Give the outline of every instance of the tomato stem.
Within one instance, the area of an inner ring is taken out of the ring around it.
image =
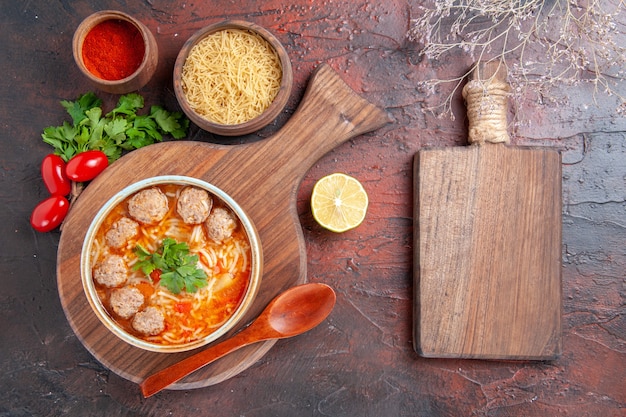
[[[84,184],[79,182],[71,181],[71,192],[69,196],[69,202],[68,215],[72,207],[82,192],[84,188]],[[63,231],[63,227],[65,223],[65,219],[61,224],[59,228],[61,232]]]

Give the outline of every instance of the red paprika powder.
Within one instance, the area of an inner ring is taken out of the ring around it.
[[[145,52],[145,46],[143,38],[139,30],[130,22],[119,19],[111,19],[99,23],[90,30],[83,41],[82,52],[83,61],[87,69],[96,76],[105,80],[118,80],[128,77],[136,71],[142,62]]]

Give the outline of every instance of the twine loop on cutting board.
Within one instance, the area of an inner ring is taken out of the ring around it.
[[[474,79],[469,81],[465,86],[462,91],[467,107],[467,112],[469,120],[469,143],[480,145],[486,143],[509,143],[510,139],[507,127],[508,101],[510,93],[510,87],[506,81],[501,80],[496,77],[492,77],[486,80]]]

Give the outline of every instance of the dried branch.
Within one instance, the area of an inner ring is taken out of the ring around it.
[[[626,18],[625,0],[445,0],[431,2],[421,8],[423,13],[419,18],[413,19],[407,37],[423,46],[421,54],[432,60],[442,60],[456,49],[461,49],[476,62],[480,60],[499,60],[507,67],[511,86],[519,95],[530,88],[540,96],[558,85],[576,85],[582,82],[592,83],[594,87],[594,96],[599,93],[618,95],[622,103],[622,110],[626,109],[626,99],[617,94],[615,86],[626,79],[626,40],[624,25]],[[426,83],[431,87],[444,83],[457,83],[448,97],[432,111],[451,115],[451,98],[467,73],[456,78],[444,80],[431,80]]]

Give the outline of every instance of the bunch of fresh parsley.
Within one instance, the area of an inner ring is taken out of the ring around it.
[[[203,269],[197,268],[198,260],[198,255],[194,255],[190,254],[188,245],[184,242],[177,243],[173,238],[165,238],[160,246],[155,253],[150,253],[140,245],[136,246],[135,252],[139,259],[132,269],[137,270],[141,269],[144,274],[149,277],[156,270],[160,270],[160,285],[164,286],[172,293],[177,294],[184,290],[190,293],[195,293],[198,289],[207,285],[207,276]]]
[[[72,118],[72,124],[66,121],[60,126],[51,126],[44,129],[42,136],[44,142],[54,147],[54,153],[67,161],[77,154],[89,150],[100,150],[106,154],[110,163],[118,159],[124,151],[131,151],[161,141],[164,134],[168,134],[177,140],[186,136],[190,121],[180,112],[169,112],[159,106],[152,106],[148,115],[140,115],[136,112],[144,106],[144,99],[140,94],[132,93],[120,96],[117,106],[110,112],[103,115],[102,102],[92,91],[80,96],[76,101],[60,101],[62,105]]]

